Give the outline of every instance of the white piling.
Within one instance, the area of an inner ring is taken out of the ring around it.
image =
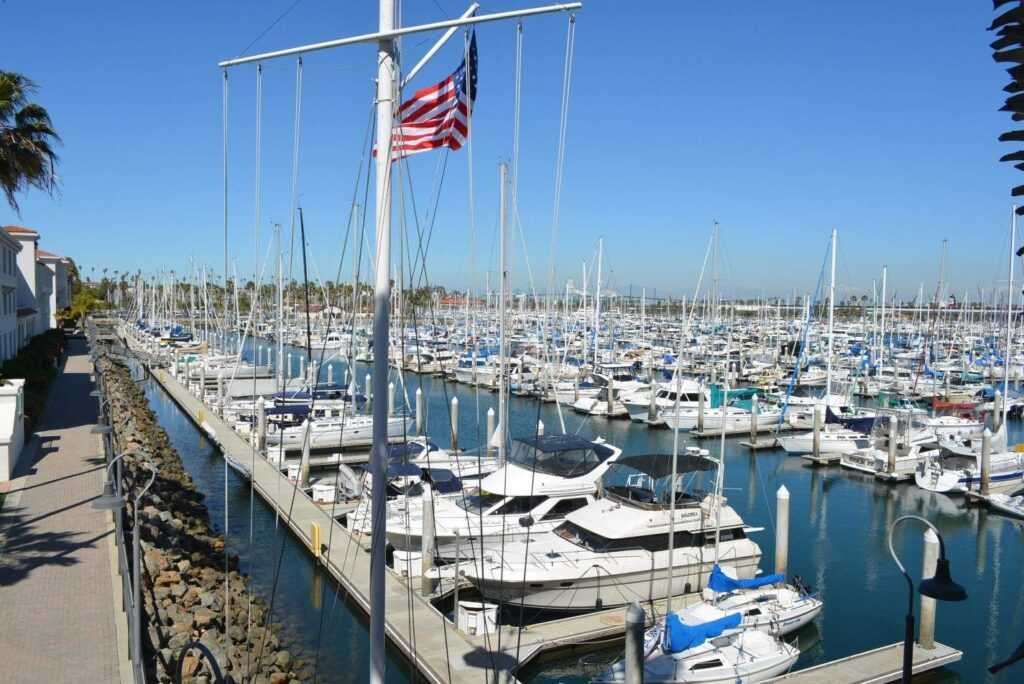
[[[544,431],[545,429],[544,424],[542,420],[538,420],[537,429],[537,436],[540,437],[544,435]]]
[[[990,471],[991,449],[992,432],[987,427],[983,434],[982,444],[981,465],[981,472],[980,493],[984,496],[989,495],[991,474]]]
[[[646,624],[646,614],[638,602],[635,601],[627,605],[625,612],[625,684],[643,684],[645,651],[644,646],[644,635]]]
[[[699,433],[703,433],[704,429],[705,399],[704,388],[702,384],[699,390],[698,395],[697,431]],[[676,419],[678,422],[678,415]]]
[[[257,398],[257,417],[255,441],[257,452],[265,446],[266,432],[267,427],[265,403],[262,398]]]
[[[421,590],[423,594],[428,595],[433,593],[434,589],[433,579],[429,576],[429,571],[434,567],[435,538],[434,514],[432,496],[432,488],[429,483],[423,482],[421,498],[422,504],[421,555]]]
[[[788,544],[790,495],[785,485],[781,485],[777,491],[776,499],[777,507],[776,518],[775,573],[786,575],[788,567]]]
[[[327,382],[329,385],[333,385],[333,364],[329,363],[327,365]]]
[[[451,426],[451,449],[453,454],[458,452],[459,422],[459,404],[458,397],[452,397],[451,404],[450,424]]]
[[[496,427],[495,422],[495,412],[493,407],[488,407],[486,422],[487,438],[487,445],[486,449],[487,453],[491,453],[493,449],[491,445],[494,435]]]
[[[365,377],[365,389],[367,398],[366,407],[365,409],[367,414],[369,414],[371,410],[371,406],[373,398],[372,393],[371,374],[367,373]]]
[[[757,444],[758,424],[758,419],[759,407],[757,394],[754,394],[751,400],[750,427],[750,443],[752,447]],[[723,410],[723,423],[725,420],[725,414]]]
[[[305,489],[309,484],[310,454],[311,430],[311,424],[307,419],[305,426],[301,456],[299,479],[299,487]]]
[[[422,387],[417,387],[415,395],[415,423],[417,436],[421,436],[424,434],[423,429],[423,398]]]
[[[922,595],[920,609],[920,623],[918,643],[921,648],[929,650],[934,648],[935,623],[936,615],[936,599]],[[930,578],[935,576],[939,554],[939,541],[937,536],[929,527],[924,533],[924,544],[922,578]]]
[[[1003,398],[1000,391],[996,390],[994,394],[993,405],[993,416],[992,420],[993,428],[993,432],[998,432],[1002,424],[1003,408]]]
[[[292,377],[292,353],[288,351],[287,356],[287,363],[285,369],[285,379],[289,381]]]
[[[895,416],[889,416],[888,444],[888,471],[891,475],[895,475],[896,471],[897,446],[896,423]]]
[[[817,404],[813,406],[813,438],[812,455],[816,458],[820,458],[821,437],[822,419],[823,407]]]
[[[394,382],[388,382],[388,395],[387,399],[388,417],[393,417],[395,413],[394,410]]]

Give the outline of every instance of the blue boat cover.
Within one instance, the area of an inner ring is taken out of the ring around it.
[[[712,570],[707,587],[718,593],[727,593],[737,589],[748,588],[756,588],[781,582],[785,580],[785,575],[781,574],[773,574],[751,579],[735,579],[730,577],[723,572],[718,564],[715,564]]]
[[[697,625],[689,625],[683,622],[677,613],[671,613],[666,618],[666,632],[664,648],[668,653],[678,653],[700,645],[707,639],[716,637],[726,630],[735,628],[740,625],[742,617],[740,613],[734,613],[719,619]]]

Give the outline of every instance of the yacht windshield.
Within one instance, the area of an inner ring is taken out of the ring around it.
[[[482,513],[504,500],[503,496],[484,492],[477,490],[471,490],[456,499],[456,504],[461,508],[471,513],[478,514]]]
[[[562,477],[577,477],[589,473],[606,460],[613,452],[611,448],[579,438],[558,435],[556,441],[542,437],[514,441],[508,456],[508,461],[526,469]]]

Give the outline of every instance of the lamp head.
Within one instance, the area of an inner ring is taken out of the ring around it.
[[[98,510],[118,510],[124,507],[125,503],[124,498],[115,494],[112,480],[104,480],[103,494],[91,503],[91,508]]]
[[[952,580],[950,573],[949,561],[945,558],[938,558],[936,570],[934,577],[922,580],[919,586],[919,590],[922,595],[942,601],[963,601],[967,599],[967,593],[964,588]]]

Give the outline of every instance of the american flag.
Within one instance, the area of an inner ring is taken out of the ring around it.
[[[468,55],[468,72],[465,58],[457,69],[441,82],[419,90],[408,100],[403,102],[396,113],[397,122],[393,129],[392,142],[392,159],[398,159],[422,152],[446,146],[453,150],[459,150],[468,136],[468,122],[477,87],[477,47],[474,33],[469,44]]]

